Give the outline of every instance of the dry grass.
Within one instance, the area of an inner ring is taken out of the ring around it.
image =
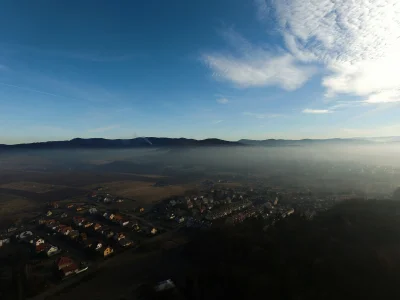
[[[3,194],[0,194],[0,215],[2,218],[8,216],[19,213],[23,211],[34,210],[37,206],[36,204],[28,199],[21,197],[13,195],[5,194],[1,193]]]
[[[188,190],[193,188],[194,184],[176,185],[161,187],[155,187],[152,185],[156,182],[130,181],[116,181],[118,182],[113,182],[98,184],[97,186],[101,186],[105,187],[107,192],[113,195],[116,195],[137,200],[137,204],[139,205],[143,204],[144,205],[156,202],[171,196],[178,195],[182,195]],[[95,186],[88,186],[88,188],[94,188]]]
[[[3,184],[0,185],[0,188],[12,189],[15,190],[31,192],[38,193],[44,193],[61,189],[66,187],[54,185],[42,183],[31,182],[25,181],[21,181],[23,182],[14,182]]]

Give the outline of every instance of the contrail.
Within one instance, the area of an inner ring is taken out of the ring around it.
[[[20,86],[10,84],[2,82],[0,82],[0,85],[11,87],[22,90],[29,91],[42,94],[51,96],[55,97],[59,97],[66,98],[66,97],[59,95],[54,94],[42,91],[28,88]]]

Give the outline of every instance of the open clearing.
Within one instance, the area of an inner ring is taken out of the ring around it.
[[[4,193],[0,193],[0,218],[2,218],[7,217],[20,212],[25,211],[33,210],[37,207],[36,203],[26,198],[14,195]]]
[[[40,183],[23,181],[21,182],[14,182],[3,184],[0,185],[0,188],[12,189],[15,190],[32,192],[37,193],[44,193],[65,188],[65,186],[60,186],[43,183]]]
[[[156,182],[130,181],[118,181],[116,182],[100,183],[95,186],[93,185],[85,187],[88,188],[94,188],[97,186],[101,186],[105,188],[107,193],[137,200],[138,203],[149,204],[163,199],[169,197],[176,195],[182,195],[188,190],[192,189],[195,185],[193,184],[175,185],[159,187],[155,187],[152,185]]]

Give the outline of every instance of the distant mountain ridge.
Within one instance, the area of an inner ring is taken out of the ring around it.
[[[200,140],[181,138],[166,138],[144,137],[139,138],[129,139],[115,139],[91,138],[87,139],[77,138],[65,141],[53,141],[32,143],[9,145],[0,144],[0,149],[62,149],[91,148],[95,149],[98,148],[106,149],[121,148],[135,148],[156,147],[154,148],[163,147],[190,147],[213,146],[243,146],[243,144],[236,142],[232,142],[213,138]]]
[[[170,147],[180,148],[189,147],[207,147],[238,146],[299,146],[314,145],[337,144],[350,144],[355,145],[360,144],[378,144],[387,143],[391,144],[400,142],[400,137],[364,138],[353,138],[343,139],[339,138],[325,139],[308,139],[296,140],[274,139],[258,140],[242,139],[238,141],[229,141],[213,138],[201,140],[182,138],[168,138],[146,137],[129,139],[116,139],[92,138],[87,139],[79,138],[63,141],[53,141],[10,145],[0,144],[0,150],[13,149],[41,149],[45,150],[50,149],[108,149],[131,148],[146,148],[155,147],[153,148]]]

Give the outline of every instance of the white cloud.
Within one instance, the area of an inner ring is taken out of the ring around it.
[[[226,104],[230,101],[226,98],[220,98],[216,100],[219,104]]]
[[[229,81],[240,87],[249,87],[278,86],[286,90],[294,90],[300,87],[311,77],[316,73],[315,67],[300,65],[290,53],[281,53],[275,54],[263,48],[254,46],[241,36],[231,30],[223,32],[224,37],[234,50],[233,53],[228,54],[222,53],[205,54],[202,58],[204,62],[208,65],[213,72],[214,78]]]
[[[400,104],[400,90],[388,90],[386,91],[378,92],[370,95],[364,102],[367,103],[371,104],[390,103],[394,103],[399,102]]]
[[[315,62],[324,65],[329,73],[321,81],[327,91],[326,95],[347,94],[359,96],[366,99],[365,103],[377,103],[397,102],[400,86],[400,77],[396,75],[400,67],[400,0],[377,0],[373,1],[355,0],[351,1],[345,0],[320,0],[316,1],[310,0],[274,0],[277,17],[280,23],[281,32],[288,50],[296,59],[305,63]]]
[[[307,109],[309,108],[302,110],[302,113],[311,114],[324,114],[333,113],[333,111],[332,110],[322,109]]]
[[[265,114],[257,113],[247,112],[243,112],[243,116],[244,115],[252,117],[259,119],[272,118],[281,117],[284,115],[278,114]]]
[[[280,56],[274,56],[265,51],[262,55],[258,52],[259,56],[250,58],[242,57],[226,56],[219,54],[204,56],[204,60],[213,71],[215,77],[232,82],[241,87],[251,87],[274,86],[278,86],[286,90],[294,90],[300,87],[315,73],[315,69],[310,67],[302,66],[297,65],[293,57],[287,53]],[[251,52],[247,54],[251,56]]]
[[[108,131],[110,131],[116,129],[120,127],[120,125],[112,125],[105,127],[101,127],[87,130],[87,132],[92,133],[102,133]]]

